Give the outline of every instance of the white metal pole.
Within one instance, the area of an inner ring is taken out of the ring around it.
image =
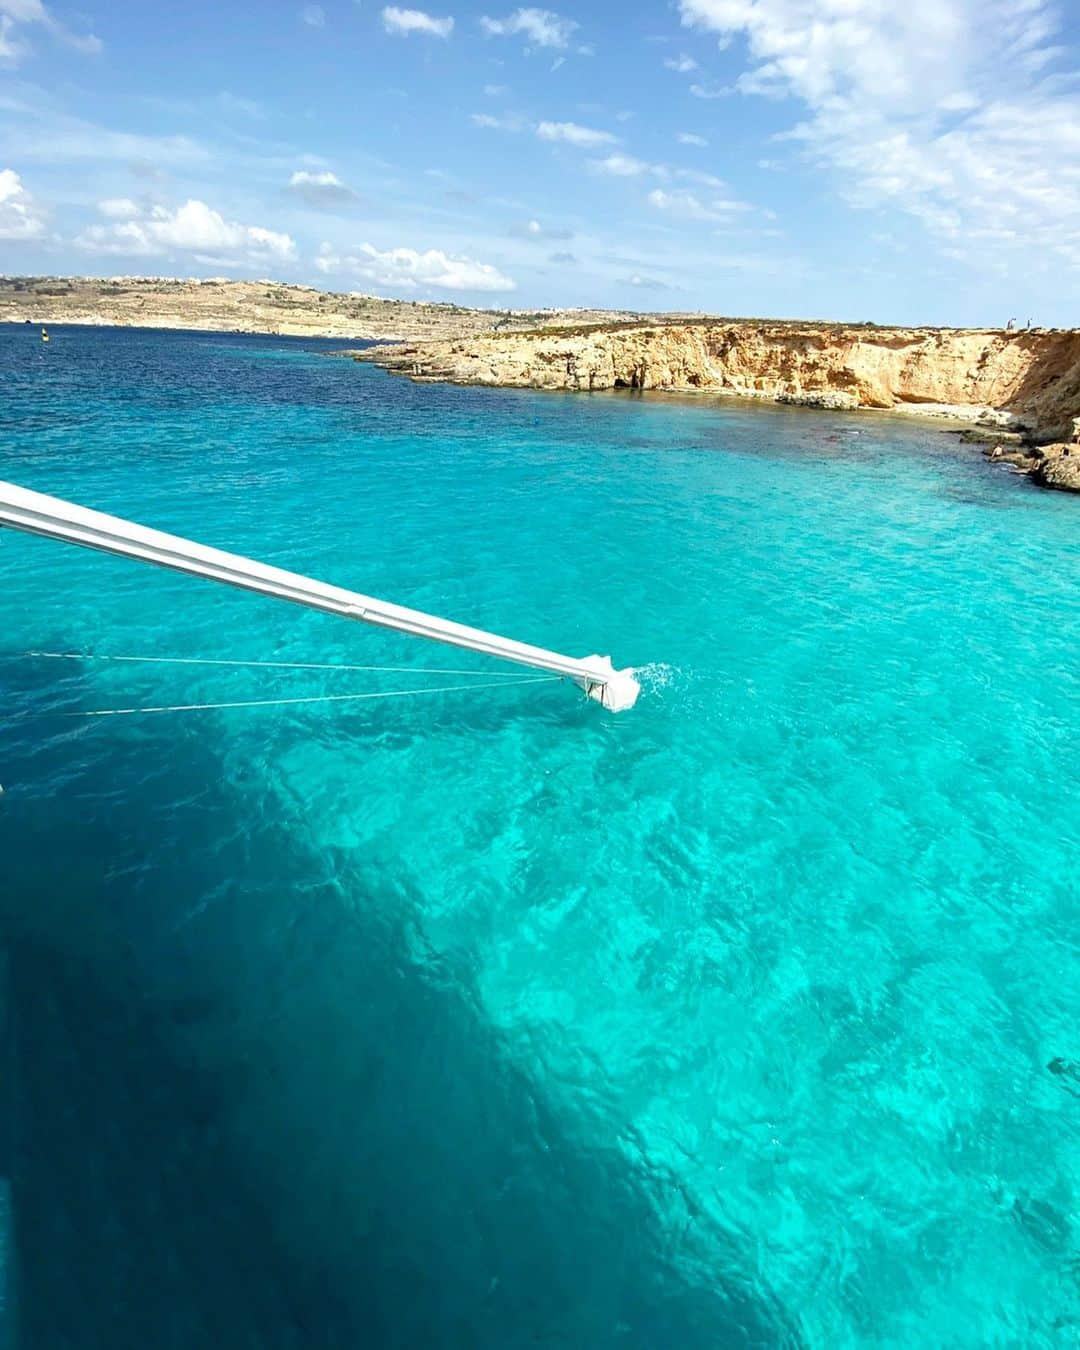
[[[357,593],[143,526],[0,480],[0,526],[51,538],[213,580],[331,613],[567,676],[610,711],[622,711],[634,706],[640,688],[632,669],[615,670],[609,657],[593,656],[577,659]]]

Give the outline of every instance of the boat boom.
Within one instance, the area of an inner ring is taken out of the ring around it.
[[[101,551],[212,580],[330,613],[566,676],[609,711],[624,711],[634,705],[640,688],[632,669],[615,670],[609,657],[574,658],[325,583],[27,489],[0,480],[0,526]]]

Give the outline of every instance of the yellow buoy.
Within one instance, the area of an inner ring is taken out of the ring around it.
[[[50,339],[47,330],[43,327],[41,330],[41,340],[44,342],[48,342]]]

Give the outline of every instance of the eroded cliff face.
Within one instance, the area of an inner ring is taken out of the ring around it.
[[[522,333],[371,349],[356,356],[417,379],[545,389],[598,390],[620,387],[677,391],[701,390],[839,408],[919,409],[1014,425],[1039,440],[1072,441],[1074,418],[1080,417],[1080,330],[1031,331],[891,329],[810,324],[706,321]]]

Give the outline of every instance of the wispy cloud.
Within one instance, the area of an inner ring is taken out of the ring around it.
[[[1042,266],[1049,250],[1080,268],[1080,100],[1074,72],[1052,73],[1061,62],[1060,11],[1047,0],[947,0],[884,7],[876,0],[804,0],[796,7],[787,0],[679,0],[683,23],[727,37],[744,36],[752,63],[735,81],[734,93],[799,100],[807,115],[786,133],[814,161],[836,171],[837,188],[853,206],[903,209],[948,242],[969,239],[990,220],[1015,234],[991,241],[980,235],[979,259],[1018,251]]]
[[[621,152],[615,152],[604,157],[590,160],[589,167],[595,172],[615,177],[633,178],[650,175],[661,180],[675,179],[691,182],[716,190],[725,188],[723,180],[705,171],[672,166],[661,163],[651,163]]]
[[[289,235],[258,226],[229,221],[201,200],[190,199],[173,211],[158,205],[118,224],[89,226],[74,241],[77,246],[91,252],[136,257],[163,255],[176,252],[193,254],[199,262],[247,267],[279,264],[294,259],[296,252],[295,242]]]
[[[16,65],[26,49],[16,34],[13,20],[7,14],[0,14],[0,63],[10,66]]]
[[[685,132],[681,132],[677,134],[677,139],[680,144],[697,147],[707,147],[709,143],[706,138],[696,133]]]
[[[533,7],[524,7],[516,10],[504,18],[496,19],[484,15],[480,20],[480,26],[485,33],[491,36],[520,36],[537,46],[562,49],[567,47],[573,34],[579,27],[575,21],[565,18],[550,10]]]
[[[681,53],[676,57],[666,58],[663,63],[665,68],[681,73],[689,73],[698,69],[698,62],[687,54]]]
[[[19,121],[0,125],[0,159],[17,159],[22,162],[57,163],[121,161],[152,166],[157,174],[165,166],[198,166],[207,164],[213,158],[206,147],[184,135],[157,136],[117,130],[46,108],[32,112]]]
[[[321,28],[325,26],[326,20],[326,11],[320,4],[308,4],[301,9],[300,16],[303,23],[315,28]]]
[[[32,51],[24,30],[35,27],[68,46],[89,55],[96,55],[103,50],[102,40],[91,33],[79,34],[60,22],[41,0],[0,0],[0,63],[11,66],[16,65]]]
[[[674,177],[708,187],[714,190],[724,189],[725,185],[722,179],[710,173],[695,169],[678,168],[672,171]]]
[[[454,20],[453,16],[435,17],[423,11],[392,6],[383,8],[381,16],[384,28],[390,34],[407,37],[413,33],[445,39],[449,38],[454,28]]]
[[[542,121],[537,125],[536,134],[540,139],[552,142],[564,142],[581,148],[592,148],[616,143],[618,138],[611,133],[587,127],[571,122],[560,122]]]
[[[381,251],[366,242],[354,253],[340,253],[329,244],[323,244],[314,264],[322,273],[349,274],[382,289],[411,291],[430,289],[470,292],[506,292],[516,289],[516,282],[495,267],[464,256],[448,254],[436,248],[421,252],[404,246]]]
[[[522,122],[518,118],[511,116],[499,116],[483,113],[475,113],[470,115],[470,119],[474,125],[481,128],[516,132],[522,130]]]
[[[43,213],[28,190],[23,185],[19,174],[9,168],[0,171],[0,241],[22,241],[36,239],[44,233],[45,221]]]
[[[719,221],[729,218],[733,214],[752,210],[748,203],[732,199],[713,199],[706,203],[688,189],[655,189],[648,194],[647,202],[655,208],[683,219],[705,221]]]
[[[265,107],[256,100],[237,95],[227,90],[223,90],[217,95],[216,102],[225,112],[236,113],[251,119],[263,119],[266,115]]]

